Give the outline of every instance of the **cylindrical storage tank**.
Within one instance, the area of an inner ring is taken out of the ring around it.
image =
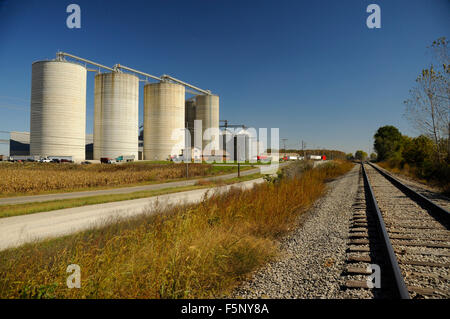
[[[196,111],[195,106],[195,101],[191,100],[187,100],[185,103],[185,124],[187,129],[189,130],[191,138],[190,141],[191,141],[190,146],[193,147],[194,145],[194,123]]]
[[[223,152],[222,154],[227,157],[227,161],[228,160],[234,161],[234,132],[228,129],[224,129],[221,133],[221,138],[219,144],[219,148],[224,151]]]
[[[71,156],[74,161],[83,161],[85,157],[86,106],[86,79],[87,71],[84,66],[66,61],[39,61],[32,64],[31,112],[30,117],[30,156]]]
[[[133,156],[136,161],[138,158],[138,136],[139,132],[138,121],[138,117],[139,81],[138,77],[130,74],[117,72],[109,72],[95,75],[94,100],[94,159],[98,160],[102,158],[116,158],[120,156]]]
[[[236,150],[235,150],[237,154],[237,160],[240,161],[248,161],[250,156],[249,154],[250,152],[250,143],[251,137],[249,132],[245,129],[241,129],[236,133],[237,141]]]
[[[185,147],[185,90],[184,86],[177,84],[165,82],[146,84],[144,88],[144,160],[166,160],[171,156],[175,156],[180,155]]]
[[[198,95],[195,102],[196,108],[196,120],[202,120],[202,147],[204,150],[206,145],[210,145],[212,142],[212,149],[219,149],[219,139],[205,140],[204,135],[205,131],[209,128],[214,128],[219,130],[219,96],[215,95]]]

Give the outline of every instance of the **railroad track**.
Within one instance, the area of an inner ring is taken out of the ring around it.
[[[450,298],[450,234],[449,227],[450,215],[448,211],[403,184],[385,172],[370,164],[362,164],[358,191],[350,224],[347,258],[347,267],[344,273],[344,288],[353,290],[351,296],[355,297],[362,296],[376,298]],[[369,275],[375,278],[372,282],[366,279]]]

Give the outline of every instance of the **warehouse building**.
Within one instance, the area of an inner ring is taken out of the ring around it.
[[[10,133],[9,150],[10,156],[30,156],[30,132],[20,132],[14,131]],[[85,158],[89,160],[93,160],[93,134],[85,134],[85,141],[84,145],[85,151]],[[60,154],[49,154],[49,156],[56,156]]]
[[[39,61],[32,63],[32,72],[30,132],[12,132],[10,146],[11,155],[48,156],[71,156],[76,163],[88,159],[115,158],[121,156],[132,156],[136,159],[151,160],[165,160],[177,157],[187,151],[186,147],[192,150],[193,157],[217,156],[221,154],[219,133],[219,96],[167,75],[155,76],[118,64],[110,67],[63,52],[57,52],[56,59]],[[86,136],[86,85],[89,72],[95,72],[94,85],[94,113],[93,134]],[[140,82],[143,82],[143,130],[139,131],[139,100]],[[205,132],[214,131],[210,139],[206,138],[199,141],[194,141],[195,132],[194,121],[202,121],[199,137],[205,137]],[[191,133],[191,140],[186,142],[186,129]],[[157,83],[149,83],[150,78]],[[190,99],[185,96],[191,94]],[[92,69],[89,65],[97,67]]]

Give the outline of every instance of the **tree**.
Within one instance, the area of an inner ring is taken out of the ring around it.
[[[425,163],[429,163],[432,161],[434,146],[433,141],[429,138],[423,135],[410,139],[408,143],[404,146],[403,155],[404,161],[409,164],[420,167]]]
[[[370,156],[370,160],[372,161],[376,161],[377,159],[377,154],[375,153],[371,153]]]
[[[351,153],[347,153],[346,155],[346,159],[349,160],[353,160],[354,158],[353,154]]]
[[[360,160],[365,160],[367,157],[367,153],[361,150],[357,150],[355,153],[355,159]]]
[[[401,159],[401,154],[403,138],[401,133],[396,127],[392,126],[384,126],[379,128],[374,136],[374,149],[378,155],[377,157],[378,161],[384,161],[390,159]]]
[[[450,68],[448,48],[448,40],[444,37],[433,42],[429,49],[431,49],[437,62],[436,65],[431,64],[428,69],[423,69],[421,73],[416,80],[416,84],[410,91],[410,98],[404,101],[405,107],[405,116],[419,132],[433,140],[435,145],[435,153],[437,159],[440,163],[449,151],[448,141],[450,126],[449,118],[450,106]],[[448,143],[442,143],[445,139]]]

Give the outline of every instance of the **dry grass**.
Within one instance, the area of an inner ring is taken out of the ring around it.
[[[99,204],[118,201],[122,201],[148,197],[172,193],[197,189],[208,187],[213,187],[231,184],[245,181],[262,177],[262,175],[257,173],[238,177],[240,178],[220,179],[215,181],[201,180],[194,185],[190,186],[170,187],[157,190],[151,190],[120,194],[116,194],[92,196],[78,198],[38,202],[8,205],[0,205],[0,218],[23,215],[62,209],[82,206]]]
[[[353,166],[349,163],[339,163],[305,171],[300,178],[284,179],[271,183],[260,184],[249,190],[243,191],[235,189],[225,194],[217,194],[197,205],[173,208],[161,214],[139,217],[100,228],[57,239],[0,252],[0,298],[201,298],[226,296],[234,286],[251,272],[272,258],[277,254],[277,239],[295,226],[298,214],[306,210],[326,189],[324,181],[345,173]],[[66,266],[74,263],[81,267],[81,289],[70,289],[66,288]]]
[[[41,163],[14,163],[7,165],[0,165],[0,196],[9,196],[21,194],[31,195],[45,192],[78,190],[85,189],[103,187],[113,187],[131,185],[140,183],[164,181],[186,177],[186,166],[181,164],[160,164],[138,163],[130,163],[118,165],[98,164],[85,165],[67,164]],[[230,172],[234,169],[226,167],[218,169],[208,164],[189,164],[189,177],[199,177],[211,175],[215,175],[226,172],[227,168]]]
[[[433,188],[437,191],[447,196],[450,196],[450,181],[447,179],[439,177],[440,178],[434,178],[426,179],[420,176],[417,167],[411,166],[406,163],[401,168],[398,166],[389,162],[377,162],[376,164],[392,173],[405,176],[415,181]]]
[[[415,169],[407,164],[404,164],[403,168],[399,168],[398,166],[394,166],[387,162],[377,162],[376,164],[385,169],[393,173],[403,175],[422,183],[426,184],[427,183],[425,179],[422,179],[417,176],[418,175]]]

